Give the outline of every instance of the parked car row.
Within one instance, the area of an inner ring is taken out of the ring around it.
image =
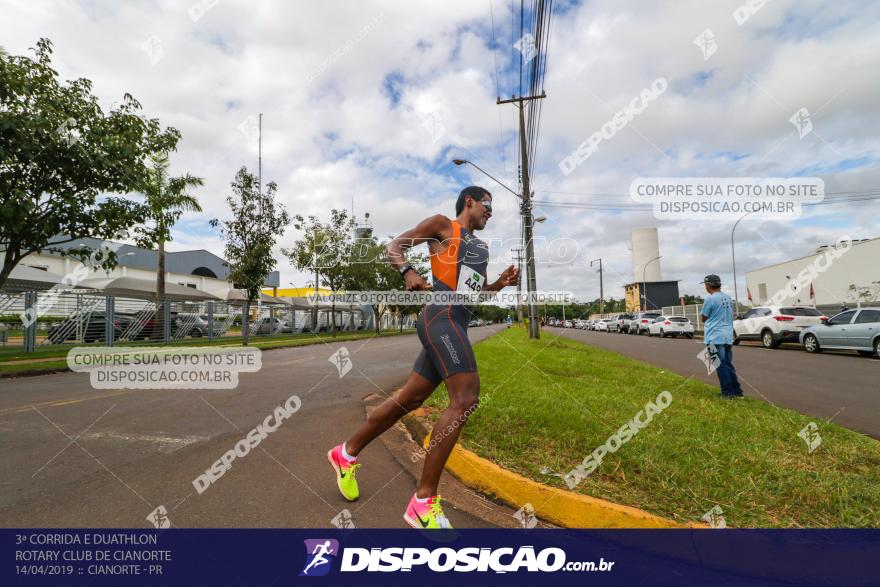
[[[552,317],[548,322],[550,326],[566,328],[573,328],[601,332],[611,332],[654,335],[663,337],[683,335],[693,338],[694,327],[687,318],[676,316],[666,316],[656,312],[641,312],[634,314],[623,313],[612,318],[581,320],[560,320]]]
[[[855,351],[861,355],[880,358],[880,307],[869,307],[845,310],[830,318],[813,306],[794,305],[790,306],[766,306],[756,307],[736,317],[733,323],[735,345],[743,341],[759,341],[765,348],[774,349],[785,343],[796,343],[809,353],[818,353],[824,350],[844,350]],[[655,311],[623,313],[609,319],[573,320],[560,320],[552,318],[548,321],[549,325],[567,328],[578,328],[600,332],[613,332],[664,337],[694,337],[694,326],[687,317],[667,315]]]
[[[94,312],[89,315],[86,323],[78,328],[77,323],[78,318],[71,317],[50,327],[47,333],[48,340],[53,344],[61,344],[68,341],[76,340],[79,333],[84,343],[101,342],[105,340],[107,316],[105,312]],[[162,337],[156,317],[156,312],[144,313],[133,313],[117,312],[113,314],[114,332],[114,339],[118,339],[124,334],[132,332],[131,340],[157,339]],[[171,312],[171,332],[173,336],[183,328],[187,331],[178,335],[196,338],[208,336],[208,320],[206,315]],[[262,334],[286,332],[292,332],[292,328],[287,321],[277,318],[274,329],[270,328],[269,318],[263,318],[255,333]],[[220,331],[219,321],[214,319],[214,332]],[[131,328],[136,323],[140,323],[140,328]]]
[[[53,344],[58,344],[77,339],[78,334],[82,335],[82,341],[88,343],[105,340],[107,316],[105,312],[92,312],[87,318],[85,324],[78,326],[76,322],[82,318],[72,317],[52,326],[47,333],[48,340]],[[114,338],[118,338],[128,331],[136,321],[142,324],[139,330],[132,338],[143,340],[154,337],[154,331],[157,325],[155,313],[144,315],[130,313],[118,312],[113,315],[114,333]],[[188,335],[196,337],[207,335],[207,321],[197,317]],[[189,321],[186,315],[171,314],[172,332],[184,321]]]
[[[774,349],[785,343],[799,343],[808,353],[818,353],[826,349],[857,351],[862,356],[880,358],[880,307],[870,307],[845,310],[830,318],[813,306],[765,306],[753,308],[734,320],[734,344],[750,340],[760,341],[765,348]]]

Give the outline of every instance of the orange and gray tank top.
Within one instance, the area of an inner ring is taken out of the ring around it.
[[[457,220],[452,220],[453,236],[443,244],[448,246],[443,250],[430,256],[434,291],[446,291],[464,293],[474,293],[482,291],[486,284],[486,275],[489,256],[488,245],[460,225]],[[470,306],[452,305],[449,315],[459,321],[468,321],[471,316]]]

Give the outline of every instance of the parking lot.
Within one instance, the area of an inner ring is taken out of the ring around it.
[[[830,419],[835,423],[880,439],[880,360],[862,357],[854,353],[839,351],[828,351],[817,355],[804,352],[799,345],[783,344],[779,349],[763,349],[758,342],[745,342],[733,348],[735,365],[746,395],[824,419]],[[587,331],[575,329],[547,328],[544,336],[561,335],[647,362],[672,371],[717,385],[716,374],[708,375],[706,368],[697,355],[705,347],[700,339],[665,338]]]

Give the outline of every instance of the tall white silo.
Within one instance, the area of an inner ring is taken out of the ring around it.
[[[657,228],[642,228],[633,230],[631,234],[631,244],[633,264],[634,282],[656,282],[661,280],[659,241]]]

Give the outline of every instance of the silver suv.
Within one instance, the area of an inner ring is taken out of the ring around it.
[[[634,314],[628,325],[628,333],[639,335],[644,333],[649,334],[649,324],[662,315],[660,311],[647,311],[645,312],[639,312]]]

